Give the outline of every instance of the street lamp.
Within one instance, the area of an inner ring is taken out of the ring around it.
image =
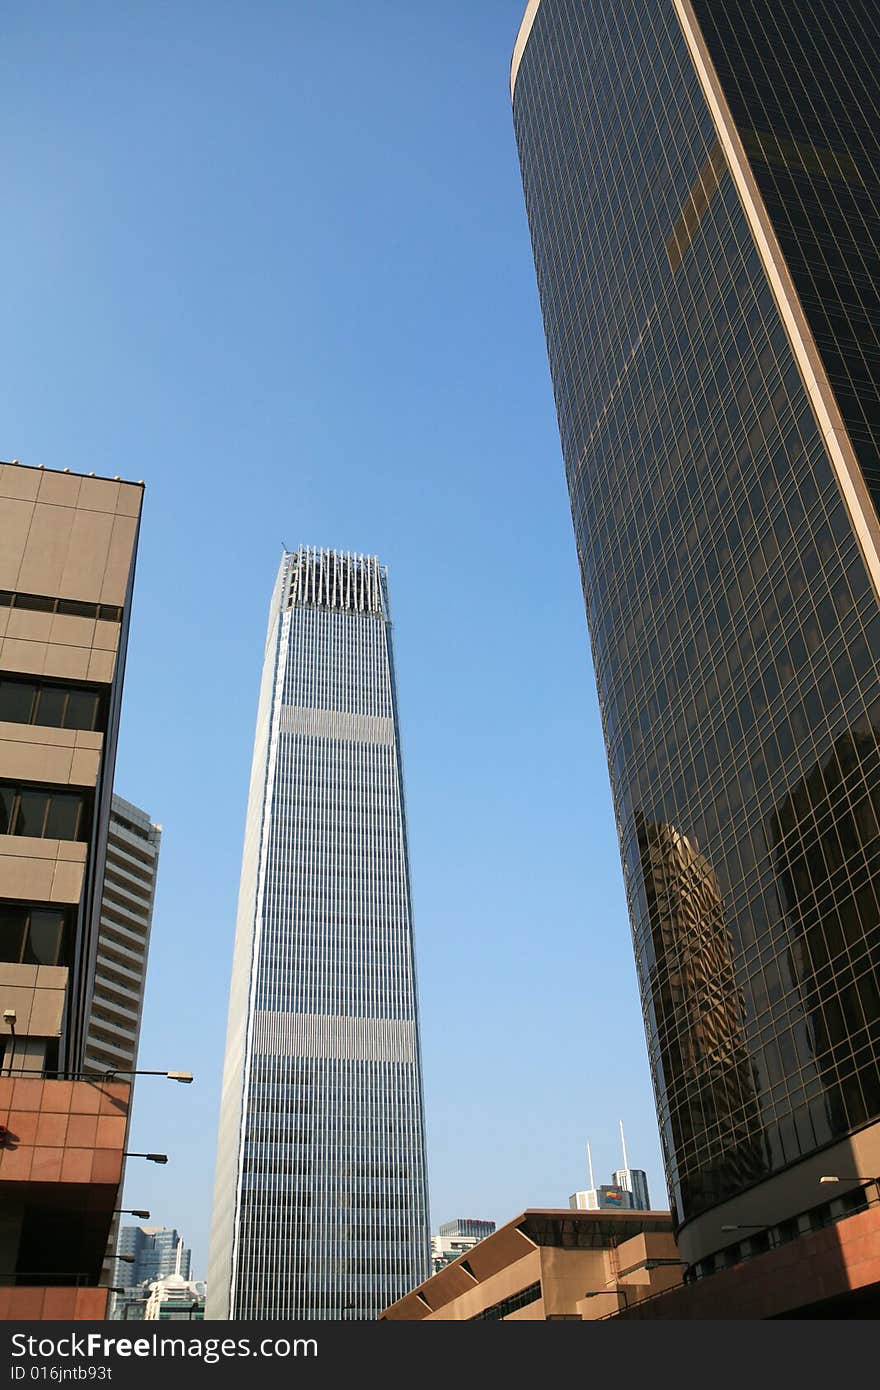
[[[136,1263],[136,1257],[133,1255],[120,1253],[115,1255],[115,1259],[121,1262],[132,1264]]]
[[[113,1209],[113,1214],[127,1214],[146,1220],[150,1219],[151,1214],[149,1210],[139,1209]]]
[[[832,1184],[844,1182],[859,1182],[867,1185],[880,1183],[880,1178],[861,1175],[826,1175],[819,1178],[820,1184]]]
[[[605,1295],[610,1295],[618,1298],[622,1298],[624,1310],[629,1307],[629,1287],[618,1283],[616,1286],[590,1290],[586,1290],[583,1297],[588,1298]]]
[[[109,1069],[100,1073],[95,1074],[103,1079],[108,1080],[116,1076],[136,1076],[141,1075],[162,1076],[180,1083],[189,1084],[193,1083],[193,1075],[189,1072],[181,1071]]]
[[[147,1153],[133,1152],[125,1151],[122,1157],[141,1157],[149,1161],[163,1165],[168,1163],[168,1155],[157,1153]]]
[[[880,1177],[863,1175],[844,1175],[822,1175],[819,1180],[820,1184],[859,1184],[863,1190],[873,1186],[876,1194],[875,1200],[880,1200]],[[871,1200],[865,1191],[865,1200],[870,1206]]]

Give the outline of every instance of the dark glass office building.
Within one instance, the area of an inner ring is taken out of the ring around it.
[[[837,1174],[836,1200],[862,1203],[859,1176],[880,1172],[880,522],[880,13],[872,0],[530,0],[515,46],[511,77],[514,120],[591,638],[667,1175],[682,1251],[692,1273],[706,1273],[739,1236],[722,1233],[722,1224],[791,1228],[830,1197],[819,1177]]]

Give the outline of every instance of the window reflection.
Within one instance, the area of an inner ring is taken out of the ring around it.
[[[705,1205],[759,1177],[767,1167],[762,1141],[754,1078],[745,1033],[745,1000],[734,970],[732,937],[726,926],[722,896],[716,873],[695,844],[670,824],[641,822],[639,840],[654,954],[648,982],[657,1023],[656,1058],[668,1103],[672,1138],[680,1169],[681,1212]]]
[[[880,1068],[875,1050],[880,1040],[880,913],[875,888],[880,852],[877,813],[880,808],[880,744],[874,731],[849,730],[836,741],[831,751],[781,802],[771,820],[776,865],[791,939],[792,968],[805,1005],[811,1053],[822,1088],[821,1104],[811,1105],[813,1131],[818,1127],[825,1141],[843,1135],[880,1109]],[[861,1053],[855,1074],[846,1081],[841,1076],[869,1039],[874,1045]]]

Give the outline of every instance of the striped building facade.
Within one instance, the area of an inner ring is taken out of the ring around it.
[[[162,827],[152,823],[149,815],[114,793],[112,799],[97,951],[96,971],[86,1038],[85,1071],[117,1070],[125,1074],[136,1067]]]
[[[207,1318],[369,1319],[424,1278],[429,1270],[429,1231],[420,1056],[406,825],[386,570],[375,559],[302,549],[284,555],[272,599],[260,696],[242,870],[221,1110],[207,1308]]]

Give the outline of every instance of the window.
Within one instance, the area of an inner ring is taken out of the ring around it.
[[[37,687],[34,683],[21,681],[0,680],[0,719],[10,722],[29,724],[31,720]]]
[[[537,1281],[518,1292],[490,1306],[468,1320],[474,1321],[483,1320],[503,1320],[513,1312],[534,1302],[541,1298],[541,1283]]]
[[[82,791],[52,789],[5,783],[0,783],[0,834],[71,840],[83,840],[87,838],[89,818],[87,812],[88,794]]]
[[[92,603],[69,599],[4,591],[0,591],[0,607],[12,607],[33,611],[51,612],[69,616],[76,616],[121,623],[123,610],[120,606]]]
[[[37,907],[3,903],[0,907],[0,958],[3,962],[44,965],[66,964],[68,915],[64,910],[51,907]]]
[[[83,687],[44,682],[2,678],[0,682],[0,721],[90,731],[101,730],[105,727],[104,702],[100,692]]]

